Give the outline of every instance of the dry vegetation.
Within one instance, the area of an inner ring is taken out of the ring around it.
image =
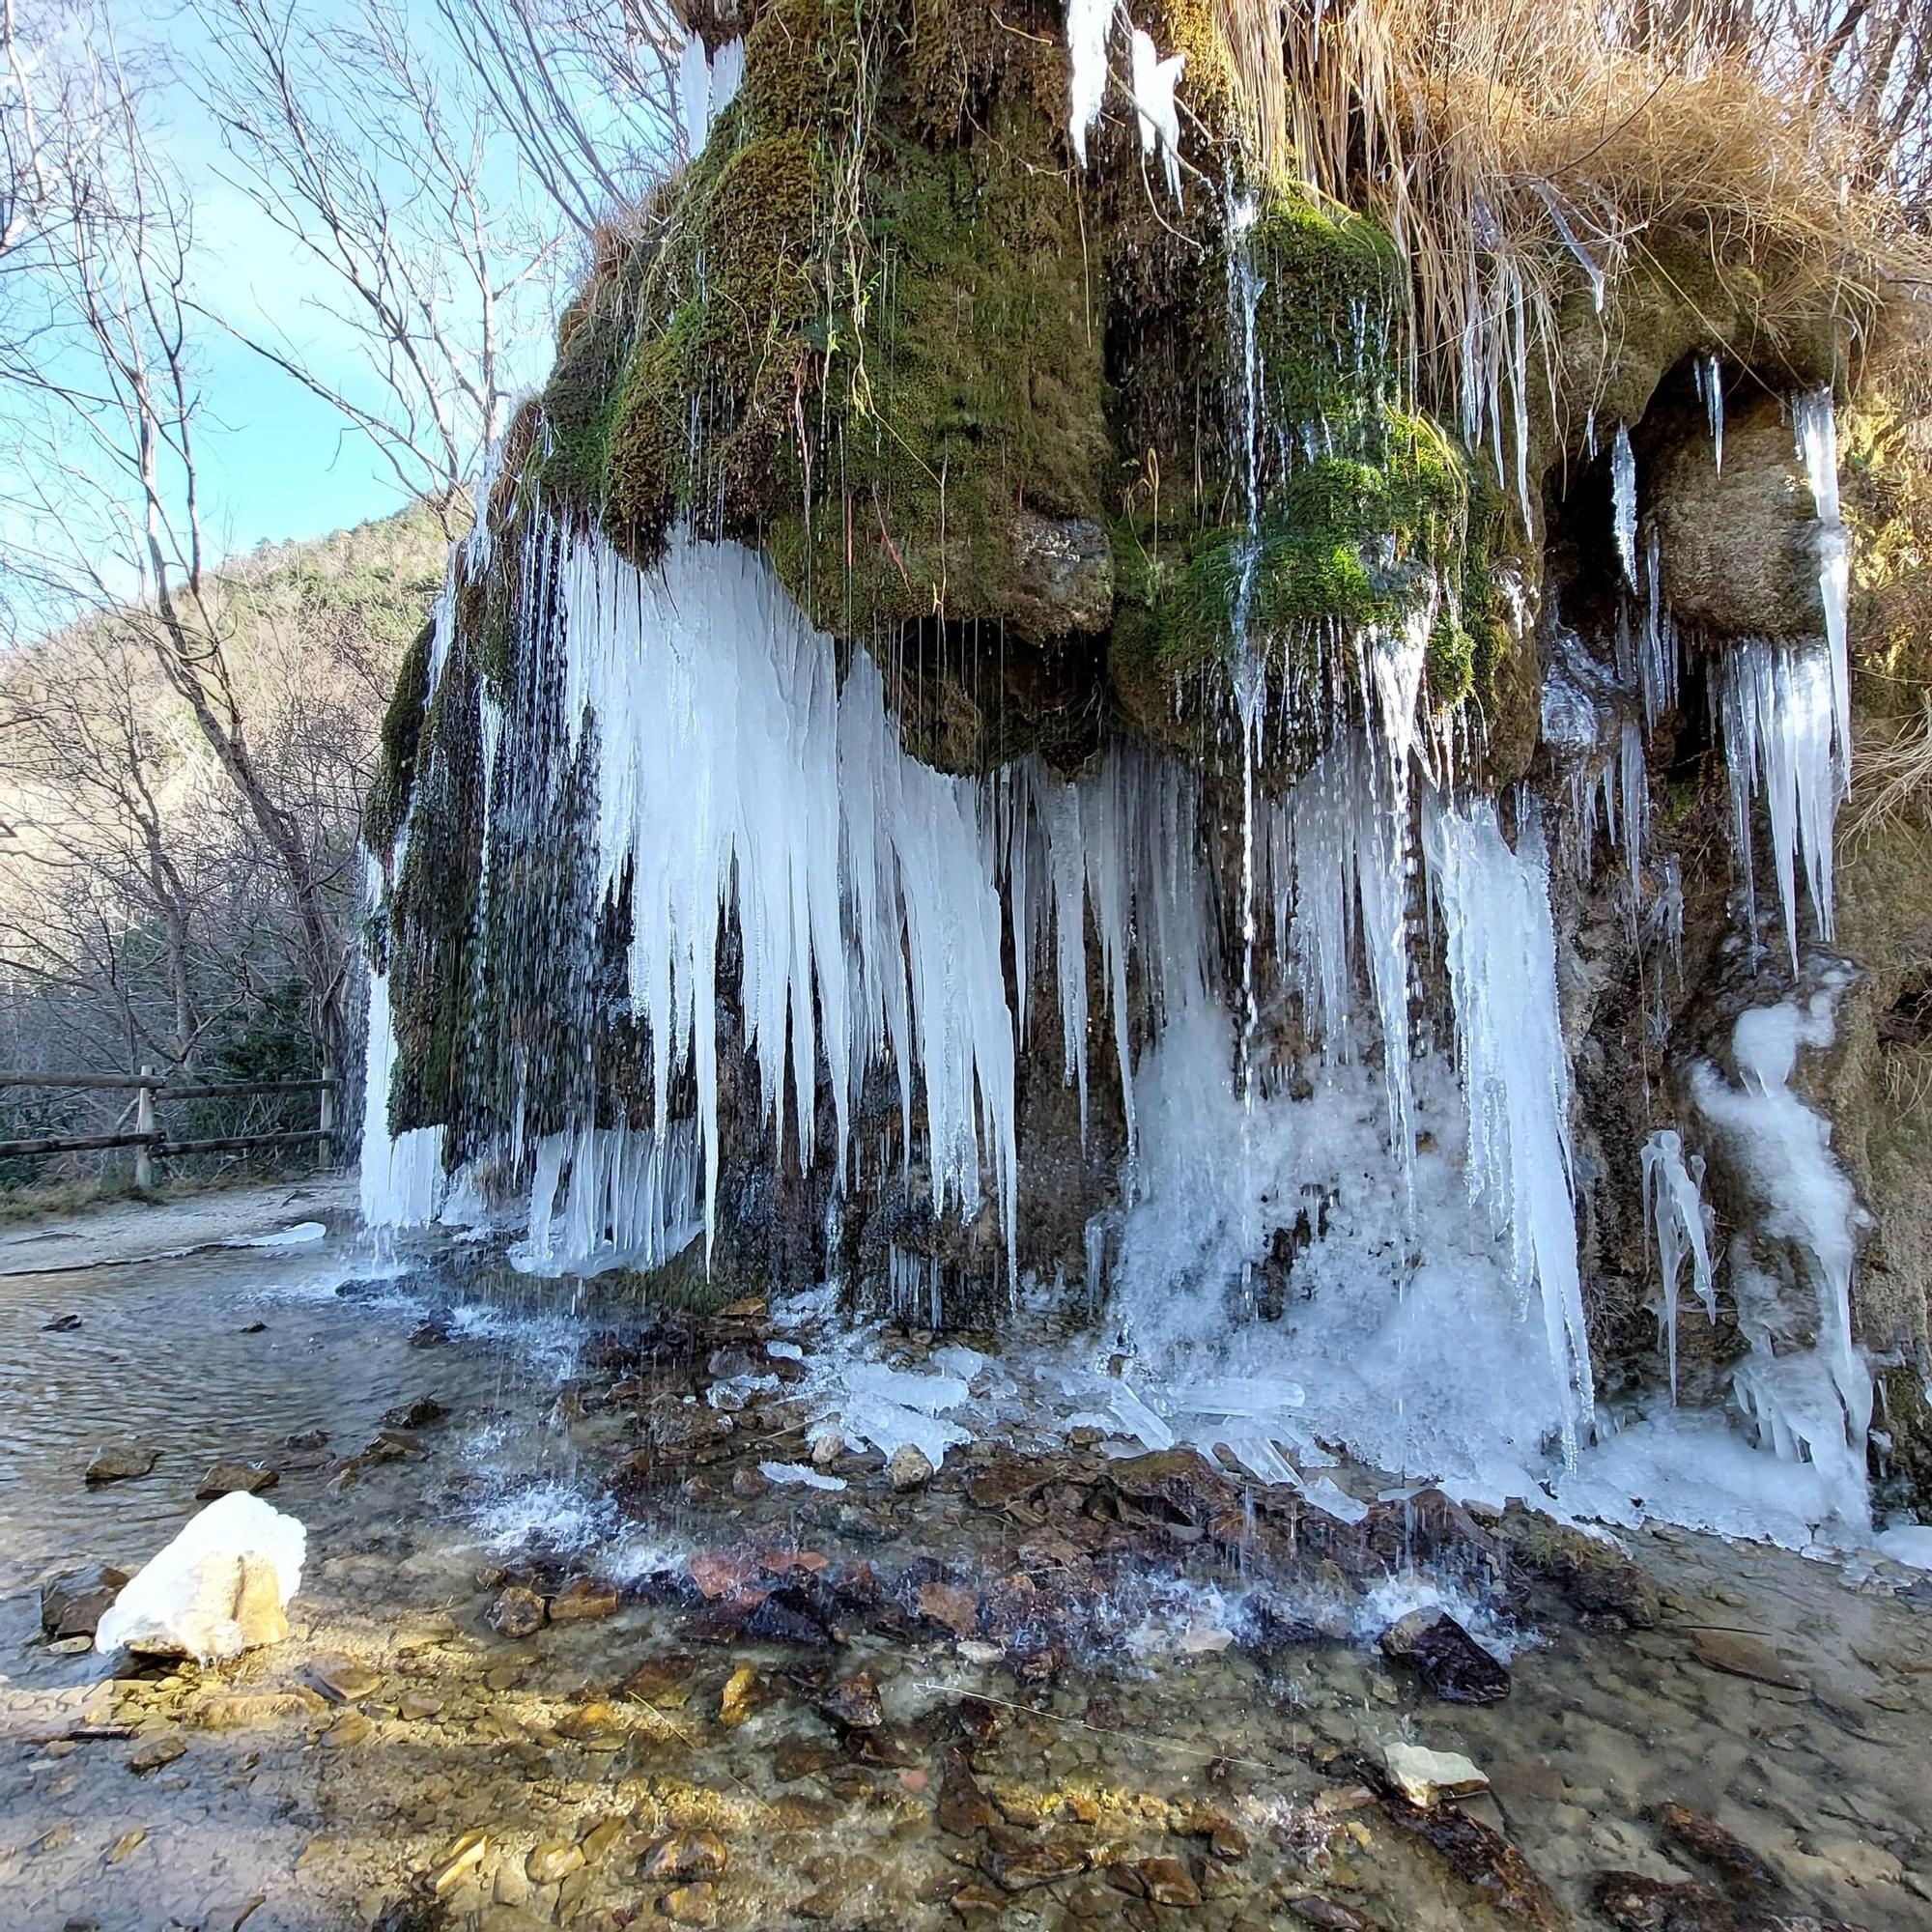
[[[1251,140],[1266,161],[1378,216],[1395,236],[1412,270],[1426,388],[1473,434],[1470,401],[1520,340],[1550,342],[1560,291],[1577,283],[1584,259],[1605,274],[1657,257],[1661,242],[1697,242],[1718,276],[1751,276],[1751,304],[1773,334],[1835,315],[1856,336],[1869,325],[1881,295],[1921,290],[1932,268],[1925,237],[1932,174],[1924,103],[1932,59],[1932,13],[1918,0],[1608,0],[1606,5],[1525,5],[1516,0],[1219,0],[1219,18],[1236,62]]]

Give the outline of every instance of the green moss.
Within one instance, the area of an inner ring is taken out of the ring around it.
[[[1326,455],[1302,463],[1270,495],[1257,543],[1241,530],[1214,529],[1196,540],[1180,561],[1147,556],[1122,581],[1153,618],[1152,668],[1168,678],[1226,657],[1233,648],[1236,609],[1247,573],[1246,613],[1254,635],[1290,653],[1311,652],[1366,629],[1395,630],[1439,597],[1441,611],[1431,638],[1432,694],[1438,704],[1459,702],[1470,691],[1474,644],[1459,620],[1469,492],[1468,468],[1432,421],[1389,411],[1377,425],[1380,461]]]
[[[424,719],[434,630],[433,620],[423,624],[402,656],[394,691],[383,718],[379,738],[377,769],[365,800],[363,814],[363,838],[372,850],[387,858],[407,814]]]

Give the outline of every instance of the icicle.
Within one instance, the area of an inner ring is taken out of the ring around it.
[[[1458,806],[1433,802],[1425,817],[1433,880],[1443,917],[1459,1054],[1469,1117],[1467,1178],[1471,1195],[1508,1242],[1519,1300],[1540,1300],[1550,1374],[1567,1407],[1563,1431],[1566,1458],[1574,1461],[1577,1423],[1592,1411],[1593,1383],[1577,1261],[1568,1121],[1569,1082],[1556,997],[1555,953],[1544,840],[1534,810],[1526,805],[1517,851],[1510,851],[1488,799]]]
[[[1754,946],[1756,929],[1751,827],[1753,799],[1762,791],[1771,827],[1774,862],[1789,952],[1795,969],[1799,953],[1795,875],[1797,861],[1803,859],[1806,888],[1822,937],[1833,936],[1833,826],[1841,791],[1841,766],[1835,753],[1833,675],[1829,650],[1816,644],[1792,646],[1748,639],[1727,651],[1716,688],[1732,801],[1734,844],[1746,887],[1747,926]]]
[[[1654,730],[1662,714],[1677,705],[1681,682],[1681,646],[1674,621],[1662,603],[1661,537],[1654,524],[1645,532],[1644,585],[1646,596],[1643,630],[1635,666],[1647,730]]]
[[[679,96],[687,156],[695,156],[701,152],[707,140],[712,115],[712,76],[708,53],[702,37],[695,29],[688,32],[679,61]]]
[[[1612,446],[1611,474],[1615,543],[1626,582],[1634,588],[1637,579],[1637,494],[1635,461],[1627,427],[1620,421]]]
[[[1792,406],[1798,451],[1804,460],[1818,517],[1819,583],[1831,674],[1832,718],[1836,746],[1838,797],[1849,793],[1852,744],[1847,638],[1847,611],[1849,591],[1849,534],[1841,519],[1834,415],[1832,393],[1828,386],[1797,397]]]
[[[1634,721],[1627,719],[1622,725],[1618,761],[1623,821],[1623,838],[1631,893],[1630,912],[1634,923],[1642,903],[1642,849],[1648,827],[1648,781],[1642,730]]]
[[[1579,240],[1569,217],[1576,213],[1549,183],[1534,179],[1531,185],[1544,203],[1562,242],[1583,270],[1589,283],[1595,312],[1601,316],[1605,307],[1606,285],[1605,271]]]
[[[440,1206],[445,1183],[443,1167],[444,1130],[440,1125],[412,1129],[392,1138],[388,1122],[391,1081],[399,1051],[389,1000],[387,973],[369,974],[364,1111],[359,1176],[359,1206],[363,1226],[379,1230],[422,1227],[433,1221]]]
[[[1159,151],[1169,189],[1178,204],[1182,198],[1179,159],[1179,125],[1175,90],[1184,69],[1186,55],[1179,53],[1161,60],[1151,37],[1137,27],[1132,34],[1131,79],[1143,154],[1151,156]]]
[[[1700,1189],[1703,1161],[1694,1155],[1687,1165],[1679,1133],[1662,1128],[1649,1134],[1641,1150],[1641,1181],[1646,1235],[1655,1241],[1662,1283],[1663,1308],[1661,1325],[1667,1351],[1669,1383],[1673,1404],[1677,1395],[1677,1322],[1681,1275],[1687,1259],[1691,1263],[1693,1291],[1714,1322],[1717,1311],[1714,1277]]]
[[[922,766],[901,751],[876,666],[859,652],[839,692],[833,642],[806,624],[762,559],[736,545],[674,544],[659,575],[643,578],[593,533],[563,537],[555,598],[566,715],[576,738],[591,733],[596,767],[596,851],[607,896],[630,877],[632,923],[628,974],[633,1009],[651,1044],[653,1091],[662,1103],[673,1069],[693,1068],[702,1132],[707,1240],[713,1228],[720,1160],[714,969],[723,921],[734,910],[741,938],[744,1020],[775,1134],[782,1133],[788,1082],[801,1159],[812,1158],[816,1069],[822,1050],[841,1153],[850,1134],[855,1082],[872,1061],[891,1055],[909,1118],[915,1071],[924,1097],[935,1204],[971,1219],[981,1203],[981,1158],[990,1166],[1010,1251],[1014,1209],[1013,1040],[1002,962],[1002,911],[975,785]],[[534,604],[526,622],[542,632],[546,613]]]
[[[1732,1048],[1741,1080],[1734,1088],[1707,1062],[1691,1069],[1691,1095],[1713,1129],[1726,1137],[1738,1170],[1752,1193],[1762,1235],[1787,1246],[1815,1295],[1817,1344],[1811,1353],[1777,1353],[1773,1345],[1754,1274],[1733,1265],[1741,1325],[1752,1339],[1753,1352],[1733,1375],[1736,1393],[1778,1456],[1812,1462],[1837,1492],[1839,1513],[1856,1521],[1865,1515],[1864,1471],[1872,1405],[1872,1379],[1852,1337],[1851,1291],[1860,1209],[1849,1179],[1831,1151],[1831,1123],[1790,1090],[1800,1047],[1830,1047],[1834,1033],[1830,996],[1820,993],[1804,1008],[1790,1002],[1745,1010],[1733,1028]]]
[[[1068,90],[1069,103],[1069,132],[1076,156],[1084,169],[1088,158],[1087,136],[1100,116],[1107,81],[1107,45],[1115,10],[1115,0],[1067,0],[1066,40],[1071,69]]]
[[[1698,364],[1700,384],[1703,389],[1713,442],[1715,467],[1721,473],[1724,431],[1724,395],[1720,358],[1718,352],[1714,351]]]

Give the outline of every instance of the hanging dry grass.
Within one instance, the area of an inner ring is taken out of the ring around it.
[[[1600,6],[1508,0],[1218,0],[1241,86],[1249,140],[1263,162],[1376,214],[1392,232],[1412,272],[1420,383],[1436,408],[1461,415],[1465,436],[1502,444],[1505,414],[1522,427],[1525,344],[1549,343],[1556,301],[1581,278],[1602,291],[1631,260],[1694,242],[1719,276],[1750,276],[1752,312],[1772,338],[1833,314],[1857,332],[1873,312],[1885,278],[1919,271],[1928,159],[1924,110],[1932,20],[1915,0],[1735,0],[1729,5],[1610,0]]]

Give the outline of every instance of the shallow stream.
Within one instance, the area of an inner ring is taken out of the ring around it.
[[[1681,1925],[1767,1927],[1799,1911],[1879,1929],[1932,1926],[1932,1601],[1908,1572],[1864,1573],[1672,1532],[1630,1539],[1662,1596],[1657,1628],[1623,1629],[1547,1591],[1483,1589],[1484,1563],[1435,1539],[1420,1572],[1405,1570],[1406,1535],[1375,1575],[1357,1544],[1260,1492],[1196,1513],[1193,1493],[1133,1488],[1121,1446],[1084,1438],[1028,1461],[979,1439],[952,1451],[930,1485],[895,1492],[876,1452],[823,1456],[819,1489],[758,1474],[806,1466],[789,1343],[771,1354],[756,1310],[626,1336],[613,1310],[560,1311],[550,1293],[443,1250],[381,1279],[346,1238],[0,1281],[0,1928],[330,1928],[443,1923],[515,1932],[541,1925],[1123,1926],[1434,1928],[1623,1923],[1592,1900],[1604,1870],[1703,1890],[1673,1895]],[[40,1639],[34,1580],[71,1562],[140,1560],[185,1520],[213,1463],[261,1460],[279,1472],[269,1498],[309,1525],[309,1558],[288,1642],[211,1671],[54,1653]],[[1382,1623],[1439,1600],[1510,1662],[1510,1695],[1482,1707],[1445,1702],[1375,1647]],[[1419,1814],[1382,1788],[1385,1747],[1406,1740],[1470,1756],[1490,1792]],[[1768,1903],[1664,1832],[1667,1804],[1714,1821],[1770,1868]],[[85,1464],[112,1437],[159,1451],[150,1476],[88,1489]],[[524,1636],[494,1630],[488,1616],[517,1587],[551,1600],[552,1619]],[[374,1452],[384,1412],[427,1395],[450,1412]]]

